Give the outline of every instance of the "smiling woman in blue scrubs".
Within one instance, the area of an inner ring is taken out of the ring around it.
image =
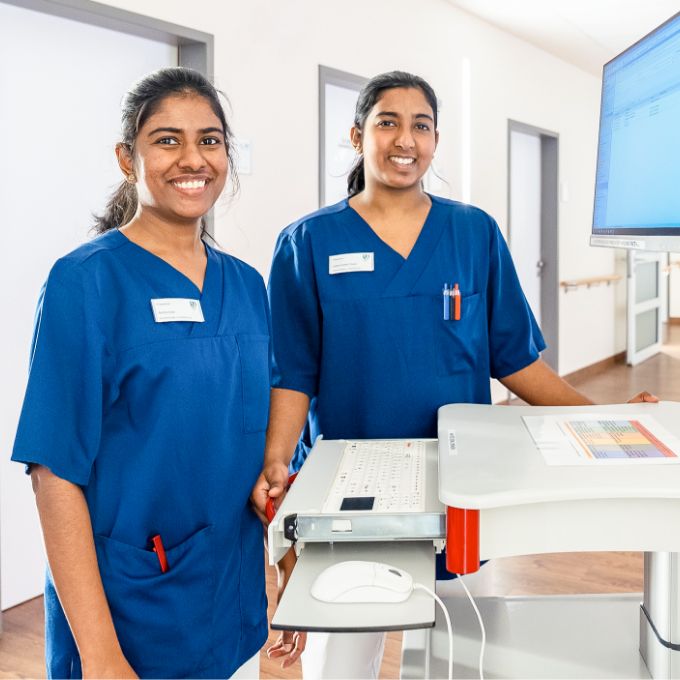
[[[519,284],[508,249],[495,221],[479,208],[425,194],[421,181],[431,163],[438,141],[436,95],[423,79],[400,71],[375,76],[360,93],[351,138],[359,158],[348,180],[349,198],[303,218],[282,231],[275,250],[269,287],[274,351],[274,385],[264,469],[252,497],[262,511],[268,495],[277,499],[284,491],[290,461],[292,469],[300,468],[315,438],[436,438],[437,408],[451,402],[490,403],[490,377],[499,379],[507,388],[531,404],[586,404],[591,402],[564,382],[538,356],[546,346]],[[342,635],[310,634],[302,659],[305,678],[378,677],[384,638],[382,634]],[[289,659],[298,656],[302,645],[282,638],[269,654]],[[442,294],[453,287],[455,296]]]
[[[254,269],[206,244],[202,219],[220,196],[233,165],[231,133],[215,89],[197,72],[176,68],[155,72],[136,84],[123,102],[123,141],[115,148],[125,179],[97,225],[98,237],[57,261],[49,274],[38,307],[28,384],[12,458],[30,466],[50,566],[45,589],[47,671],[52,678],[87,677],[211,678],[229,676],[260,649],[267,636],[261,524],[249,504],[249,492],[262,466],[270,387],[268,310],[264,283]]]

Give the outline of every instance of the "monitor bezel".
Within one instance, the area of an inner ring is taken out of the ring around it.
[[[666,238],[672,238],[677,241],[680,236],[680,222],[677,226],[661,227],[656,226],[616,227],[609,226],[600,228],[595,227],[595,200],[597,192],[597,169],[600,158],[600,141],[602,130],[602,114],[604,94],[604,84],[605,72],[608,67],[649,38],[674,21],[680,19],[680,10],[622,51],[603,65],[602,74],[598,133],[595,184],[595,191],[593,197],[593,207],[590,246],[629,248],[659,251],[667,250],[680,251],[680,240],[676,243],[666,243]],[[625,244],[635,242],[642,244],[635,248],[631,245],[609,245],[615,242]]]

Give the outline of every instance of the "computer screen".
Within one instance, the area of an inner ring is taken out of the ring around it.
[[[591,244],[651,250],[680,251],[680,12],[606,64],[603,69],[601,108],[593,222]]]

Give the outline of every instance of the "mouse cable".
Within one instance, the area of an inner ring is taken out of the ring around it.
[[[479,674],[480,680],[484,680],[483,671],[483,663],[486,641],[486,634],[484,624],[480,613],[476,603],[463,579],[461,575],[457,574],[458,579],[472,605],[477,617],[481,631],[481,643],[479,659]]]
[[[442,610],[446,621],[448,633],[449,647],[448,670],[448,680],[452,680],[453,676],[453,636],[451,620],[447,609],[443,602],[436,593],[420,583],[413,583],[413,590],[423,590],[428,594],[438,603]]]

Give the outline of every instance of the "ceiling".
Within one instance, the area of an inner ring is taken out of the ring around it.
[[[680,10],[680,0],[447,0],[453,5],[490,23],[562,59],[596,75],[601,75],[603,64]]]

